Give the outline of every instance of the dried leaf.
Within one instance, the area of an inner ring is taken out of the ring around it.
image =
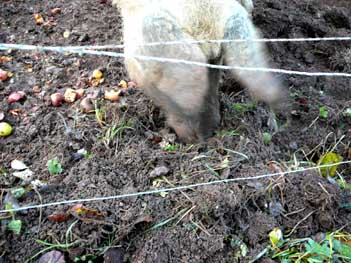
[[[88,221],[95,220],[102,220],[104,219],[104,215],[98,211],[97,210],[85,207],[81,204],[76,204],[78,205],[73,206],[70,210],[71,215],[83,221],[90,222]]]
[[[9,62],[13,59],[12,58],[8,56],[1,56],[0,59],[0,63],[4,63]]]
[[[41,92],[41,89],[39,85],[34,85],[36,86],[33,86],[32,90],[34,91],[32,92],[39,93]]]
[[[48,219],[53,222],[64,222],[68,220],[69,215],[66,213],[55,213],[53,214],[48,216]]]
[[[93,71],[92,77],[97,80],[99,80],[103,78],[103,74],[101,70],[97,69]]]
[[[51,10],[51,14],[56,15],[61,13],[61,9],[59,8],[54,8]]]
[[[283,173],[282,169],[276,164],[272,162],[268,164],[268,168],[271,172],[276,173]]]
[[[14,109],[10,110],[10,113],[14,116],[19,116],[19,115],[22,111],[22,109]]]
[[[41,14],[37,13],[33,15],[35,16],[34,17],[37,25],[41,25],[44,24],[44,20]]]
[[[93,87],[97,87],[100,83],[99,80],[94,79],[93,78],[90,82]]]

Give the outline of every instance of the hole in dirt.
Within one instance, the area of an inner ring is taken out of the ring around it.
[[[327,23],[331,24],[337,28],[345,28],[350,29],[351,27],[351,21],[347,14],[347,12],[343,10],[334,9],[327,11],[323,16]]]
[[[306,158],[305,156],[304,161],[311,161],[315,163],[317,163],[325,152],[325,149],[323,148],[318,148],[318,149],[306,155]]]

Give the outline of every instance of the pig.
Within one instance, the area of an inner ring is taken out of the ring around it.
[[[229,40],[234,39],[255,39],[260,38],[260,34],[253,24],[251,17],[253,7],[252,0],[113,0],[123,17],[123,24],[125,64],[130,78],[137,83],[154,102],[158,106],[165,111],[168,125],[173,128],[180,140],[187,143],[200,142],[212,136],[220,123],[220,111],[218,93],[221,70],[193,65],[178,63],[163,63],[156,61],[139,59],[132,56],[137,55],[178,59],[218,65],[226,65],[236,67],[268,67],[266,54],[263,43],[255,41],[216,43],[190,43],[186,41],[175,45],[162,45],[152,46],[142,45],[147,43],[186,40],[194,41],[198,40],[221,39]],[[234,69],[230,69],[231,75],[244,85],[248,90],[251,96],[272,106],[276,105],[285,95],[281,83],[268,72],[249,71]]]

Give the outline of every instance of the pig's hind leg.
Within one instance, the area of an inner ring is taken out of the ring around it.
[[[253,97],[274,106],[281,103],[287,95],[282,88],[278,80],[273,77],[271,73],[268,72],[233,69],[231,71],[233,76],[243,83]],[[224,62],[227,65],[234,67],[263,68],[267,68],[268,66],[263,44],[259,42],[248,41],[246,42],[236,42],[226,43],[222,45],[223,50]],[[232,14],[226,21],[224,39],[256,39],[260,37],[245,9],[238,4],[233,9]]]

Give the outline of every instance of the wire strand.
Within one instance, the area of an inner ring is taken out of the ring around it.
[[[316,167],[303,168],[291,171],[282,172],[267,174],[259,175],[251,177],[234,178],[230,179],[216,180],[208,182],[198,183],[167,188],[138,192],[109,196],[97,197],[80,199],[66,200],[36,205],[32,205],[8,210],[0,210],[0,214],[5,213],[21,211],[32,209],[35,209],[68,204],[89,202],[98,201],[114,200],[119,199],[134,197],[140,197],[140,196],[157,194],[165,192],[172,192],[207,186],[217,185],[222,183],[226,183],[226,184],[234,182],[254,180],[276,177],[277,176],[283,176],[314,170],[336,166],[346,164],[351,164],[351,161],[343,161],[345,162],[315,166]]]
[[[263,43],[272,42],[278,42],[276,43],[285,42],[312,42],[347,41],[351,41],[351,36],[349,37],[336,37],[314,38],[274,38],[270,39],[266,38],[254,39],[229,39],[207,40],[200,40],[186,39],[174,41],[155,42],[151,42],[138,45],[136,46],[162,46],[172,45],[195,44],[203,44],[210,43],[214,44],[231,43],[257,42],[265,42]],[[74,46],[69,46],[69,48],[76,49],[92,49],[96,50],[103,49],[119,49],[127,47],[129,45],[121,44],[111,44],[109,45],[96,45]]]
[[[217,65],[205,63],[179,59],[148,56],[140,55],[127,55],[123,53],[114,52],[108,51],[102,51],[83,49],[74,49],[66,47],[56,47],[28,45],[18,44],[0,44],[0,50],[16,49],[18,50],[43,51],[51,51],[61,53],[71,53],[81,55],[85,54],[90,55],[105,56],[121,58],[134,58],[146,61],[154,61],[162,63],[169,63],[191,65],[216,69],[231,70],[253,71],[268,72],[284,74],[293,75],[307,76],[311,77],[316,76],[343,77],[351,78],[351,73],[325,72],[309,72],[290,70],[269,68],[251,67],[229,66],[221,65]]]

